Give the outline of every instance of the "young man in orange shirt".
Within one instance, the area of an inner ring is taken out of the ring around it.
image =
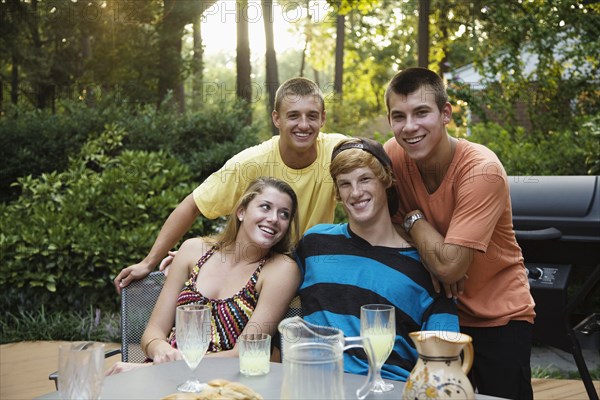
[[[512,214],[507,175],[497,156],[484,146],[449,136],[445,127],[452,119],[452,111],[442,79],[435,72],[422,68],[410,68],[397,73],[389,83],[385,96],[389,122],[395,136],[385,144],[385,149],[392,161],[397,180],[400,208],[394,219],[411,237],[430,273],[446,287],[446,294],[456,296],[461,331],[472,336],[475,352],[474,364],[470,377],[474,386],[483,394],[522,400],[532,399],[530,360],[533,322],[535,313],[521,250],[516,241],[512,223]]]

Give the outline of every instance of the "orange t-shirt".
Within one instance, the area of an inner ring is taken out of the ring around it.
[[[405,153],[393,137],[384,146],[393,163],[400,200],[399,212],[393,219],[395,223],[401,224],[405,214],[417,208],[423,212],[427,221],[445,238],[445,243],[457,245],[474,249],[474,259],[467,272],[464,294],[459,297],[458,309],[461,326],[488,327],[505,325],[511,320],[523,320],[533,323],[535,303],[531,295],[521,250],[516,241],[512,223],[512,213],[507,174],[497,156],[485,146],[461,140],[457,143],[453,159],[439,188],[431,195],[427,192],[416,164]]]

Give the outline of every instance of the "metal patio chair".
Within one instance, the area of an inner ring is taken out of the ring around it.
[[[154,271],[144,278],[140,280],[134,281],[126,287],[122,289],[120,310],[121,316],[121,349],[116,349],[105,353],[105,359],[121,353],[121,361],[126,362],[144,362],[146,357],[141,348],[140,342],[145,329],[155,304],[161,291],[165,281],[165,275],[159,271]],[[57,388],[57,382],[58,372],[54,372],[49,375],[49,380],[54,380]]]

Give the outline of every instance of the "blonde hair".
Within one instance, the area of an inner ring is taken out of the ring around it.
[[[285,234],[280,241],[275,244],[272,248],[273,251],[283,254],[290,254],[293,246],[292,237],[299,237],[298,228],[298,217],[297,212],[298,204],[297,197],[293,189],[285,181],[270,177],[259,177],[251,182],[243,194],[238,200],[231,214],[228,218],[224,230],[211,241],[220,248],[224,248],[235,243],[241,224],[237,217],[237,212],[240,208],[245,209],[252,200],[259,194],[263,193],[266,188],[271,187],[289,196],[292,202],[292,208],[290,211],[290,224]]]
[[[337,201],[341,201],[339,190],[336,179],[338,175],[350,172],[358,168],[367,167],[373,172],[375,176],[383,185],[386,189],[386,193],[388,202],[388,208],[390,215],[395,215],[399,207],[398,194],[395,186],[396,181],[391,162],[384,150],[381,144],[373,140],[365,138],[352,138],[344,140],[336,145],[333,151],[330,167],[330,174],[334,181],[335,195]]]

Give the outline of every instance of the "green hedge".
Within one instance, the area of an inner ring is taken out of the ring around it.
[[[110,111],[105,113],[98,109],[88,109],[83,104],[73,103],[60,114],[52,114],[48,111],[14,109],[0,119],[0,201],[7,201],[16,199],[19,193],[18,188],[12,185],[19,177],[31,175],[38,176],[42,173],[47,172],[64,170],[67,166],[69,156],[76,154],[90,134],[101,132],[104,126],[115,113]]]
[[[223,164],[230,156],[258,142],[257,135],[258,126],[246,124],[251,111],[244,103],[230,102],[203,105],[203,108],[182,115],[165,106],[140,105],[128,103],[126,99],[116,94],[100,100],[92,109],[81,102],[62,102],[55,115],[47,111],[11,109],[8,113],[0,118],[0,202],[7,202],[18,199],[20,186],[13,185],[19,177],[30,176],[37,177],[44,173],[67,169],[69,157],[76,156],[85,142],[103,131],[106,125],[116,123],[128,133],[123,140],[124,149],[141,150],[152,152],[165,151],[190,167],[192,181],[199,182]]]
[[[472,127],[472,132],[468,140],[485,145],[495,152],[503,164],[508,175],[592,175],[600,173],[600,116],[590,116],[572,131],[558,131],[545,134],[539,133],[528,133],[518,126],[510,131],[495,123],[477,124]]]
[[[79,157],[71,159],[68,169],[63,172],[48,173],[36,178],[28,177],[20,178],[19,183],[22,193],[19,200],[0,207],[0,262],[2,266],[0,285],[4,290],[2,310],[15,312],[20,308],[33,309],[44,303],[47,310],[67,309],[86,310],[89,306],[115,308],[118,300],[111,281],[122,267],[141,259],[149,249],[162,223],[170,212],[193,188],[189,168],[165,152],[154,153],[128,150],[120,152],[124,130],[114,125],[83,146]]]
[[[84,313],[92,309],[115,311],[119,301],[111,280],[124,267],[140,260],[147,254],[168,214],[203,179],[219,167],[232,155],[257,142],[257,125],[247,125],[248,108],[237,103],[210,105],[197,112],[180,114],[165,108],[135,105],[116,100],[97,104],[93,109],[78,103],[64,103],[56,116],[39,112],[13,113],[0,119],[0,136],[8,132],[11,140],[2,142],[0,165],[4,188],[11,184],[12,193],[0,202],[0,287],[4,294],[0,301],[2,318],[45,307],[47,313],[74,311]],[[212,233],[220,222],[200,218],[186,236],[195,236]]]
[[[125,147],[129,149],[152,151],[166,151],[190,167],[194,181],[200,182],[211,173],[221,167],[227,159],[241,150],[258,143],[258,125],[247,125],[251,110],[242,103],[238,102],[225,102],[214,105],[205,105],[201,111],[181,115],[175,112],[163,111],[157,111],[152,107],[146,107],[139,109],[135,115],[119,123],[127,130],[128,134],[124,141]]]

